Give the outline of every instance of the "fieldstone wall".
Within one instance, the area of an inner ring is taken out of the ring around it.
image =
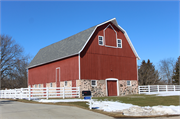
[[[92,94],[93,97],[100,97],[107,96],[106,93],[106,80],[96,80],[97,82],[97,86],[91,86],[91,80],[83,79],[81,80],[76,80],[76,87],[80,87],[80,91],[82,92],[84,90],[90,90]],[[131,86],[127,86],[127,80],[120,80],[118,81],[119,87],[119,96],[121,96],[131,94],[137,94],[138,92],[138,82],[135,80],[131,80]],[[82,94],[81,95],[82,97]]]
[[[92,94],[90,94],[94,97],[101,97],[106,96],[106,87],[105,80],[96,80],[97,82],[96,81],[97,85],[95,86],[91,86],[91,80],[87,80],[83,79],[81,80],[76,80],[76,87],[80,87],[80,91],[82,92],[84,90],[90,90]],[[82,94],[81,95],[82,97]]]
[[[137,94],[138,92],[138,81],[134,80],[131,80],[131,86],[127,86],[127,80],[119,80],[119,96],[131,94]]]

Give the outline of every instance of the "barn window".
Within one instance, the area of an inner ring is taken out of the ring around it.
[[[104,44],[103,41],[103,36],[100,36],[98,37],[99,41],[99,45],[103,45]]]
[[[50,87],[53,87],[52,84],[53,83],[50,83]]]
[[[122,40],[121,39],[117,39],[117,47],[122,48]]]
[[[131,86],[131,81],[127,81],[127,86]]]
[[[35,83],[35,88],[37,88],[37,85]]]
[[[41,86],[41,84],[39,84],[39,89]]]
[[[91,80],[91,86],[97,86],[97,81],[95,80]]]
[[[64,81],[64,85],[66,88],[67,84],[67,81]]]

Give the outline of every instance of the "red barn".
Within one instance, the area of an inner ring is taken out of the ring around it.
[[[117,23],[116,19],[114,18],[83,31],[72,36],[41,49],[40,50],[31,62],[28,67],[28,85],[34,87],[44,87],[48,86],[53,87],[60,87],[64,86],[71,87],[80,87],[81,91],[84,90],[91,90],[93,96],[116,96],[129,94],[133,94],[138,92],[138,85],[137,64],[137,60],[140,59],[129,38],[125,30],[120,27]]]

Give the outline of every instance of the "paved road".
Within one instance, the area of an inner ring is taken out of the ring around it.
[[[101,114],[86,110],[75,107],[69,106],[52,105],[44,104],[39,104],[25,103],[14,101],[4,100],[0,99],[0,119],[114,119],[114,118]],[[152,119],[180,119],[179,117],[172,117],[168,118],[162,117],[164,118],[149,118]],[[126,119],[131,119],[129,118],[125,118]],[[123,118],[119,118],[119,119],[123,119]],[[134,119],[136,118],[131,118]],[[144,118],[139,118],[142,119]]]
[[[75,107],[69,106],[50,105],[46,104],[40,104],[24,103],[15,101],[1,100],[0,98],[0,119],[114,119],[114,118],[101,114],[90,111]]]

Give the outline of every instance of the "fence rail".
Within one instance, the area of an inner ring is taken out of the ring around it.
[[[78,87],[57,87],[53,88],[55,87],[48,88],[50,87],[42,88],[32,88],[31,87],[27,88],[13,89],[0,90],[0,98],[5,98],[22,99],[26,99],[30,100],[36,98],[47,98],[45,99],[52,98],[63,98],[63,99],[67,97],[79,97],[80,99],[80,88]]]
[[[148,93],[157,92],[161,92],[176,91],[180,91],[180,85],[143,85],[145,86],[141,86],[137,87],[139,88],[139,94]]]

